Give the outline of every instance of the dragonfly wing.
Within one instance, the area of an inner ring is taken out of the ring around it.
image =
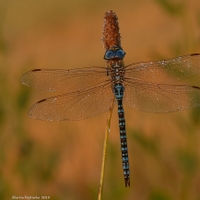
[[[172,59],[154,62],[134,63],[129,65],[125,67],[126,72],[125,76],[129,79],[138,79],[142,81],[145,81],[155,83],[168,83],[186,78],[190,77],[196,74],[200,73],[200,54],[196,53],[197,54],[192,54],[186,55]]]
[[[125,88],[125,94],[124,101],[125,99],[125,104],[134,109],[146,112],[163,113],[173,112],[177,111],[184,110],[200,106],[200,88],[195,86],[180,85],[158,84],[143,82],[137,82],[133,84],[126,83]]]
[[[109,80],[109,78],[107,75],[107,68],[103,67],[89,67],[87,68],[83,68],[67,70],[57,69],[35,69],[30,71],[26,73],[22,76],[21,81],[25,86],[36,88],[34,89],[45,90],[51,92],[66,92],[68,93],[80,90],[97,86],[98,84],[103,83]]]
[[[72,120],[81,120],[109,111],[111,103],[114,98],[114,96],[110,85],[107,84],[103,86],[85,91],[69,94],[65,94],[48,98],[43,100],[39,101],[32,106],[29,111],[29,115],[33,118],[43,120],[51,121]]]

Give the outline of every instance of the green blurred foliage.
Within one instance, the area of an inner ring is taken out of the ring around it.
[[[105,62],[100,60],[103,56],[103,52],[100,41],[103,18],[104,12],[113,9],[118,16],[125,48],[128,55],[132,56],[131,62],[134,62],[134,56],[143,59],[157,59],[170,58],[178,55],[200,51],[200,9],[198,1],[193,0],[192,11],[189,0],[163,0],[123,1],[105,0],[96,2],[89,0],[85,1],[59,0],[31,1],[16,0],[0,1],[0,144],[1,148],[0,155],[0,199],[4,200],[11,199],[12,195],[49,195],[53,200],[68,199],[72,200],[79,199],[93,199],[97,198],[100,171],[101,149],[103,145],[103,136],[95,135],[103,125],[97,117],[92,122],[96,130],[92,129],[93,138],[89,136],[92,124],[86,121],[83,127],[81,122],[53,124],[49,122],[39,122],[28,119],[27,113],[29,108],[34,101],[36,92],[20,84],[20,78],[26,71],[40,67],[68,68],[75,67],[83,67],[88,65],[99,65]],[[115,135],[109,139],[103,199],[114,199],[185,200],[200,199],[198,187],[200,178],[200,153],[199,149],[200,107],[187,112],[180,113],[166,118],[162,115],[146,118],[153,126],[145,125],[144,115],[135,111],[127,121],[131,121],[136,115],[139,120],[135,120],[132,127],[127,126],[131,175],[131,188],[124,188],[119,141],[118,128]],[[159,48],[158,37],[151,34],[151,27],[155,33],[160,29],[155,25],[160,20],[168,25],[159,33],[161,38],[167,32],[176,32],[169,26],[174,23],[180,25],[179,35],[163,39],[166,46]],[[140,39],[143,33],[147,33],[145,41],[154,40],[150,47]],[[151,26],[146,22],[154,12],[158,13],[158,17],[150,22]],[[138,50],[141,46],[149,52],[143,54]],[[162,118],[169,120],[164,125],[160,124]],[[135,23],[139,19],[145,26]],[[139,39],[134,33],[140,30]],[[134,43],[134,49],[127,45]],[[99,26],[99,36],[95,31]],[[111,122],[118,127],[117,121]],[[38,95],[38,99],[43,98]],[[67,133],[64,137],[62,133]]]
[[[183,13],[185,11],[186,7],[186,1],[184,0],[177,1],[163,0],[155,0],[168,14],[173,16],[175,15],[179,15]]]
[[[177,154],[177,159],[179,164],[181,168],[184,172],[184,173],[188,174],[192,174],[193,175],[196,171],[198,168],[198,158],[195,151],[195,153],[192,153],[188,150],[179,150],[179,152]]]
[[[149,200],[169,200],[172,199],[168,196],[169,195],[164,192],[159,190],[155,190],[157,191],[152,191],[152,193],[150,195]]]
[[[145,150],[147,151],[145,152],[155,155],[157,155],[159,150],[158,147],[157,141],[154,139],[149,138],[145,137],[145,134],[141,131],[134,130],[134,132],[133,130],[130,136]]]

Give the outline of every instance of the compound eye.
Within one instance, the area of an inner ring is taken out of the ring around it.
[[[108,50],[105,54],[104,58],[105,60],[109,60],[115,58],[119,58],[120,59],[124,58],[125,54],[125,52],[121,49],[119,49],[115,51],[113,50]]]
[[[115,51],[109,50],[105,53],[104,59],[109,60],[115,57],[116,53]]]
[[[119,49],[120,50],[116,51],[116,57],[120,58],[120,59],[124,58],[125,54],[126,54],[123,50]]]

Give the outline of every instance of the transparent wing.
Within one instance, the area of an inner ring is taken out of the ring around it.
[[[134,109],[146,112],[163,113],[173,112],[177,111],[184,110],[200,106],[200,88],[195,86],[179,85],[159,84],[144,82],[139,82],[131,83],[126,82],[125,85],[125,96],[124,98],[125,104]]]
[[[108,84],[97,88],[75,93],[69,94],[65,94],[41,100],[32,106],[29,111],[30,116],[36,119],[52,121],[57,120],[55,121],[68,120],[81,120],[109,111],[112,102],[114,97],[111,87],[112,86]]]
[[[125,67],[125,77],[128,78],[155,83],[168,83],[190,77],[196,74],[200,73],[200,54],[196,53],[192,54],[186,55],[172,59],[154,62],[136,63],[131,64]]]
[[[83,68],[67,70],[57,69],[35,69],[30,71],[26,73],[22,76],[21,81],[25,86],[36,88],[34,89],[44,90],[52,92],[66,92],[68,93],[80,90],[87,88],[94,87],[101,83],[108,81],[110,77],[108,76],[107,75],[107,68],[103,67],[90,67],[86,68]]]

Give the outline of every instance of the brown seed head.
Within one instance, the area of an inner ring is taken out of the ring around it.
[[[106,12],[104,16],[103,34],[102,40],[105,50],[107,50],[116,45],[117,46],[121,48],[121,42],[120,38],[121,38],[119,31],[118,19],[115,13],[111,10],[110,12]]]

